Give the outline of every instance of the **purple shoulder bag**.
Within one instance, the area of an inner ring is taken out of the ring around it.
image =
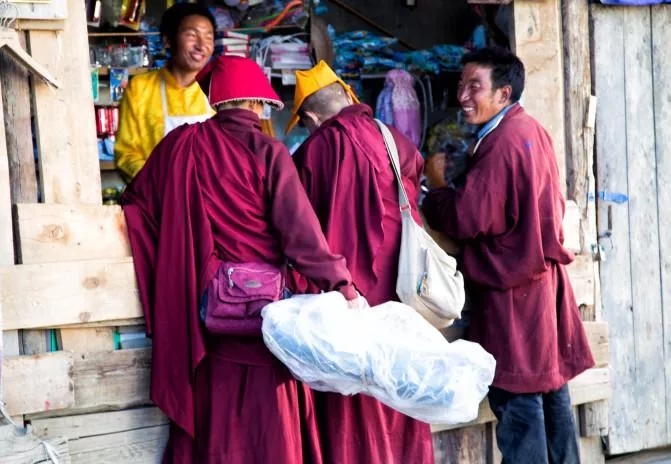
[[[221,335],[252,336],[261,334],[261,310],[268,304],[281,299],[284,288],[284,276],[281,269],[268,263],[239,263],[223,262],[211,282],[206,293],[202,316],[206,328],[210,333]]]

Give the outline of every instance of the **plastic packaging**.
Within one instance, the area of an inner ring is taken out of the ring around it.
[[[290,369],[294,376],[316,390],[336,392],[346,395],[362,393],[372,396],[399,412],[428,423],[453,424],[471,421],[477,417],[479,405],[486,395],[494,376],[495,360],[479,344],[463,341],[449,342],[413,309],[400,303],[391,302],[361,310],[351,310],[341,293],[330,292],[317,295],[301,295],[267,305],[262,312],[264,342],[271,352]]]

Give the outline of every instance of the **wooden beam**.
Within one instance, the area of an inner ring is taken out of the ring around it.
[[[87,205],[19,204],[16,208],[18,228],[18,237],[24,264],[43,263],[107,258],[122,258],[131,256],[123,212],[120,206]]]
[[[146,407],[127,410],[77,415],[65,417],[35,419],[31,421],[31,429],[38,437],[62,436],[70,440],[140,429],[169,424],[168,418],[156,407]]]
[[[526,67],[526,88],[523,96],[525,109],[543,125],[553,139],[559,170],[562,192],[566,192],[565,120],[564,109],[564,94],[562,36],[559,0],[516,0],[512,3],[514,32],[511,42],[514,50]]]
[[[49,457],[43,443],[38,440],[35,436],[24,433],[12,425],[0,426],[0,461],[4,464],[27,464],[48,463],[52,462]],[[51,437],[44,440],[53,448],[61,464],[70,464],[68,443],[66,439],[61,437]]]
[[[662,290],[663,312],[663,328],[662,332],[664,336],[663,345],[667,347],[664,358],[667,397],[666,401],[667,443],[671,443],[671,384],[671,327],[671,240],[668,233],[671,228],[671,221],[665,209],[671,204],[671,72],[669,65],[671,58],[671,47],[667,36],[671,26],[671,12],[667,5],[652,6],[652,39],[653,87],[655,106],[655,131],[657,168],[656,173],[656,181],[658,189],[658,210],[660,237],[660,263]]]
[[[114,334],[114,331],[108,328],[94,328],[85,330],[79,327],[75,328],[61,328],[59,332],[60,342],[60,346],[65,347],[71,347],[75,346],[82,347],[87,353],[100,352],[106,352],[114,350],[116,346]]]
[[[609,362],[609,344],[608,323],[604,322],[597,322],[583,321],[588,342],[596,364],[595,367],[606,367]]]
[[[437,463],[464,464],[487,464],[487,434],[488,430],[485,424],[434,433],[433,437],[434,453]]]
[[[654,82],[652,35],[653,20],[651,8],[624,8],[624,50],[625,68],[619,72],[625,72],[626,137],[627,157],[621,160],[610,158],[609,162],[625,163],[627,175],[629,236],[626,242],[614,242],[616,249],[628,247],[630,252],[631,281],[625,281],[626,275],[621,274],[616,282],[620,285],[630,285],[632,293],[632,306],[627,309],[627,316],[631,317],[634,337],[635,371],[627,373],[633,378],[634,388],[627,392],[635,404],[640,404],[640,398],[645,398],[646,408],[637,407],[633,410],[622,411],[626,415],[619,420],[628,420],[635,415],[635,449],[648,449],[669,445],[666,410],[670,390],[666,382],[664,367],[670,341],[664,332],[664,312],[669,310],[668,302],[662,302],[662,287],[660,243],[669,240],[670,234],[659,221],[666,215],[667,205],[659,203],[657,179],[658,165],[657,138],[669,138],[668,128],[663,128],[661,134],[657,134],[655,128],[655,107],[669,102],[658,102],[651,87]],[[659,38],[664,47],[669,47],[668,31]],[[619,403],[620,398],[616,398],[612,404]],[[615,445],[615,441],[609,440],[610,445]],[[669,66],[662,62],[657,66]],[[667,349],[659,349],[662,343]],[[661,85],[671,85],[670,81]],[[613,345],[620,343],[614,339]]]
[[[17,19],[13,26],[17,30],[25,31],[32,30],[39,30],[62,31],[65,23],[64,20],[43,20]]]
[[[594,128],[588,118],[590,99],[592,95],[590,40],[589,17],[589,3],[579,0],[563,0],[562,5],[562,12],[564,39],[564,64],[566,123],[566,144],[568,197],[576,202],[580,220],[578,240],[579,252],[586,253],[590,252],[590,246],[597,240],[589,223],[588,194],[593,192],[593,182],[590,182],[590,160],[594,155]]]
[[[150,397],[150,377],[151,349],[129,349],[109,352],[74,354],[73,380],[75,401],[72,408],[45,412],[38,412],[26,417],[31,422],[43,419],[77,415],[106,412],[151,405]]]
[[[74,361],[71,353],[63,352],[56,352],[30,356],[6,357],[3,361],[3,371],[2,382],[7,412],[11,415],[18,415],[51,410],[61,409],[74,406],[75,400],[73,382],[73,369]]]
[[[130,257],[116,260],[99,260],[33,265],[21,265],[10,268],[0,269],[0,303],[2,307],[5,329],[58,327],[63,325],[87,322],[113,321],[117,319],[128,319],[141,317],[142,313],[137,295],[133,265]]]
[[[16,8],[16,17],[20,19],[41,20],[65,20],[68,16],[68,6],[66,0],[51,0],[48,2],[40,3],[20,2],[12,3]]]
[[[567,266],[567,272],[573,288],[578,306],[595,306],[595,277],[594,268],[595,264],[591,255],[576,255],[574,262]]]
[[[75,408],[119,409],[150,404],[149,393],[151,354],[151,349],[131,349],[106,352],[79,354],[75,357],[74,370]]]
[[[570,200],[566,202],[566,208],[563,221],[564,241],[564,246],[572,252],[578,254],[582,252],[583,248],[581,244],[581,240],[582,214],[578,205],[575,201]]]
[[[586,404],[579,407],[579,423],[581,436],[586,437],[600,437],[608,435],[609,415],[609,411],[608,402],[604,400]]]
[[[2,88],[2,99],[4,111],[4,123],[9,164],[11,203],[35,203],[38,199],[36,168],[32,139],[29,74],[27,70],[5,55],[0,53],[0,81]],[[19,33],[18,35],[21,45],[25,47],[25,34]]]
[[[127,463],[150,464],[159,463],[167,442],[169,431],[169,425],[157,426],[111,434],[85,438],[70,441],[69,446],[72,464],[107,463]]]
[[[34,86],[34,105],[43,199],[44,203],[101,203],[101,185],[97,146],[93,100],[92,93],[81,89],[90,89],[89,57],[84,4],[76,0],[66,0],[69,17],[62,32],[44,31],[29,31],[30,54],[63,83],[63,88],[53,89],[41,84]]]
[[[611,362],[613,396],[616,400],[611,403],[609,448],[613,452],[625,452],[636,447],[641,428],[638,420],[639,400],[631,395],[636,389],[635,382],[636,360],[632,311],[631,259],[629,250],[630,224],[627,203],[617,205],[599,201],[598,207],[598,227],[599,243],[608,251],[607,260],[600,263],[600,272],[604,317],[608,321],[611,338]],[[625,59],[624,54],[625,43],[629,40],[624,33],[624,13],[628,8],[592,4],[591,9],[593,44],[594,89],[598,98],[596,142],[597,154],[597,191],[628,193],[627,166],[627,135]]]

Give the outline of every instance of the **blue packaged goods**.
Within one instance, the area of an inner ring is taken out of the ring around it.
[[[462,340],[450,343],[418,313],[408,306],[395,302],[352,310],[340,293],[330,292],[317,295],[301,295],[267,305],[262,312],[263,321],[262,330],[265,344],[274,355],[288,367],[294,376],[315,390],[335,392],[345,395],[364,394],[374,397],[399,412],[428,423],[453,424],[468,422],[477,418],[479,405],[486,395],[494,376],[495,360],[480,345]]]

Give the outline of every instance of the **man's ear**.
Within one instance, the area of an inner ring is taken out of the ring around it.
[[[171,42],[168,38],[169,37],[165,36],[166,35],[162,36],[162,42],[164,46],[166,49],[170,49],[171,47]]]
[[[318,115],[316,113],[309,111],[305,111],[303,112],[304,118],[308,118],[315,126],[319,127],[320,123],[320,119]]]
[[[508,102],[511,98],[512,92],[512,87],[509,85],[505,85],[499,89],[501,93],[500,92],[501,99],[500,103],[504,103]]]

